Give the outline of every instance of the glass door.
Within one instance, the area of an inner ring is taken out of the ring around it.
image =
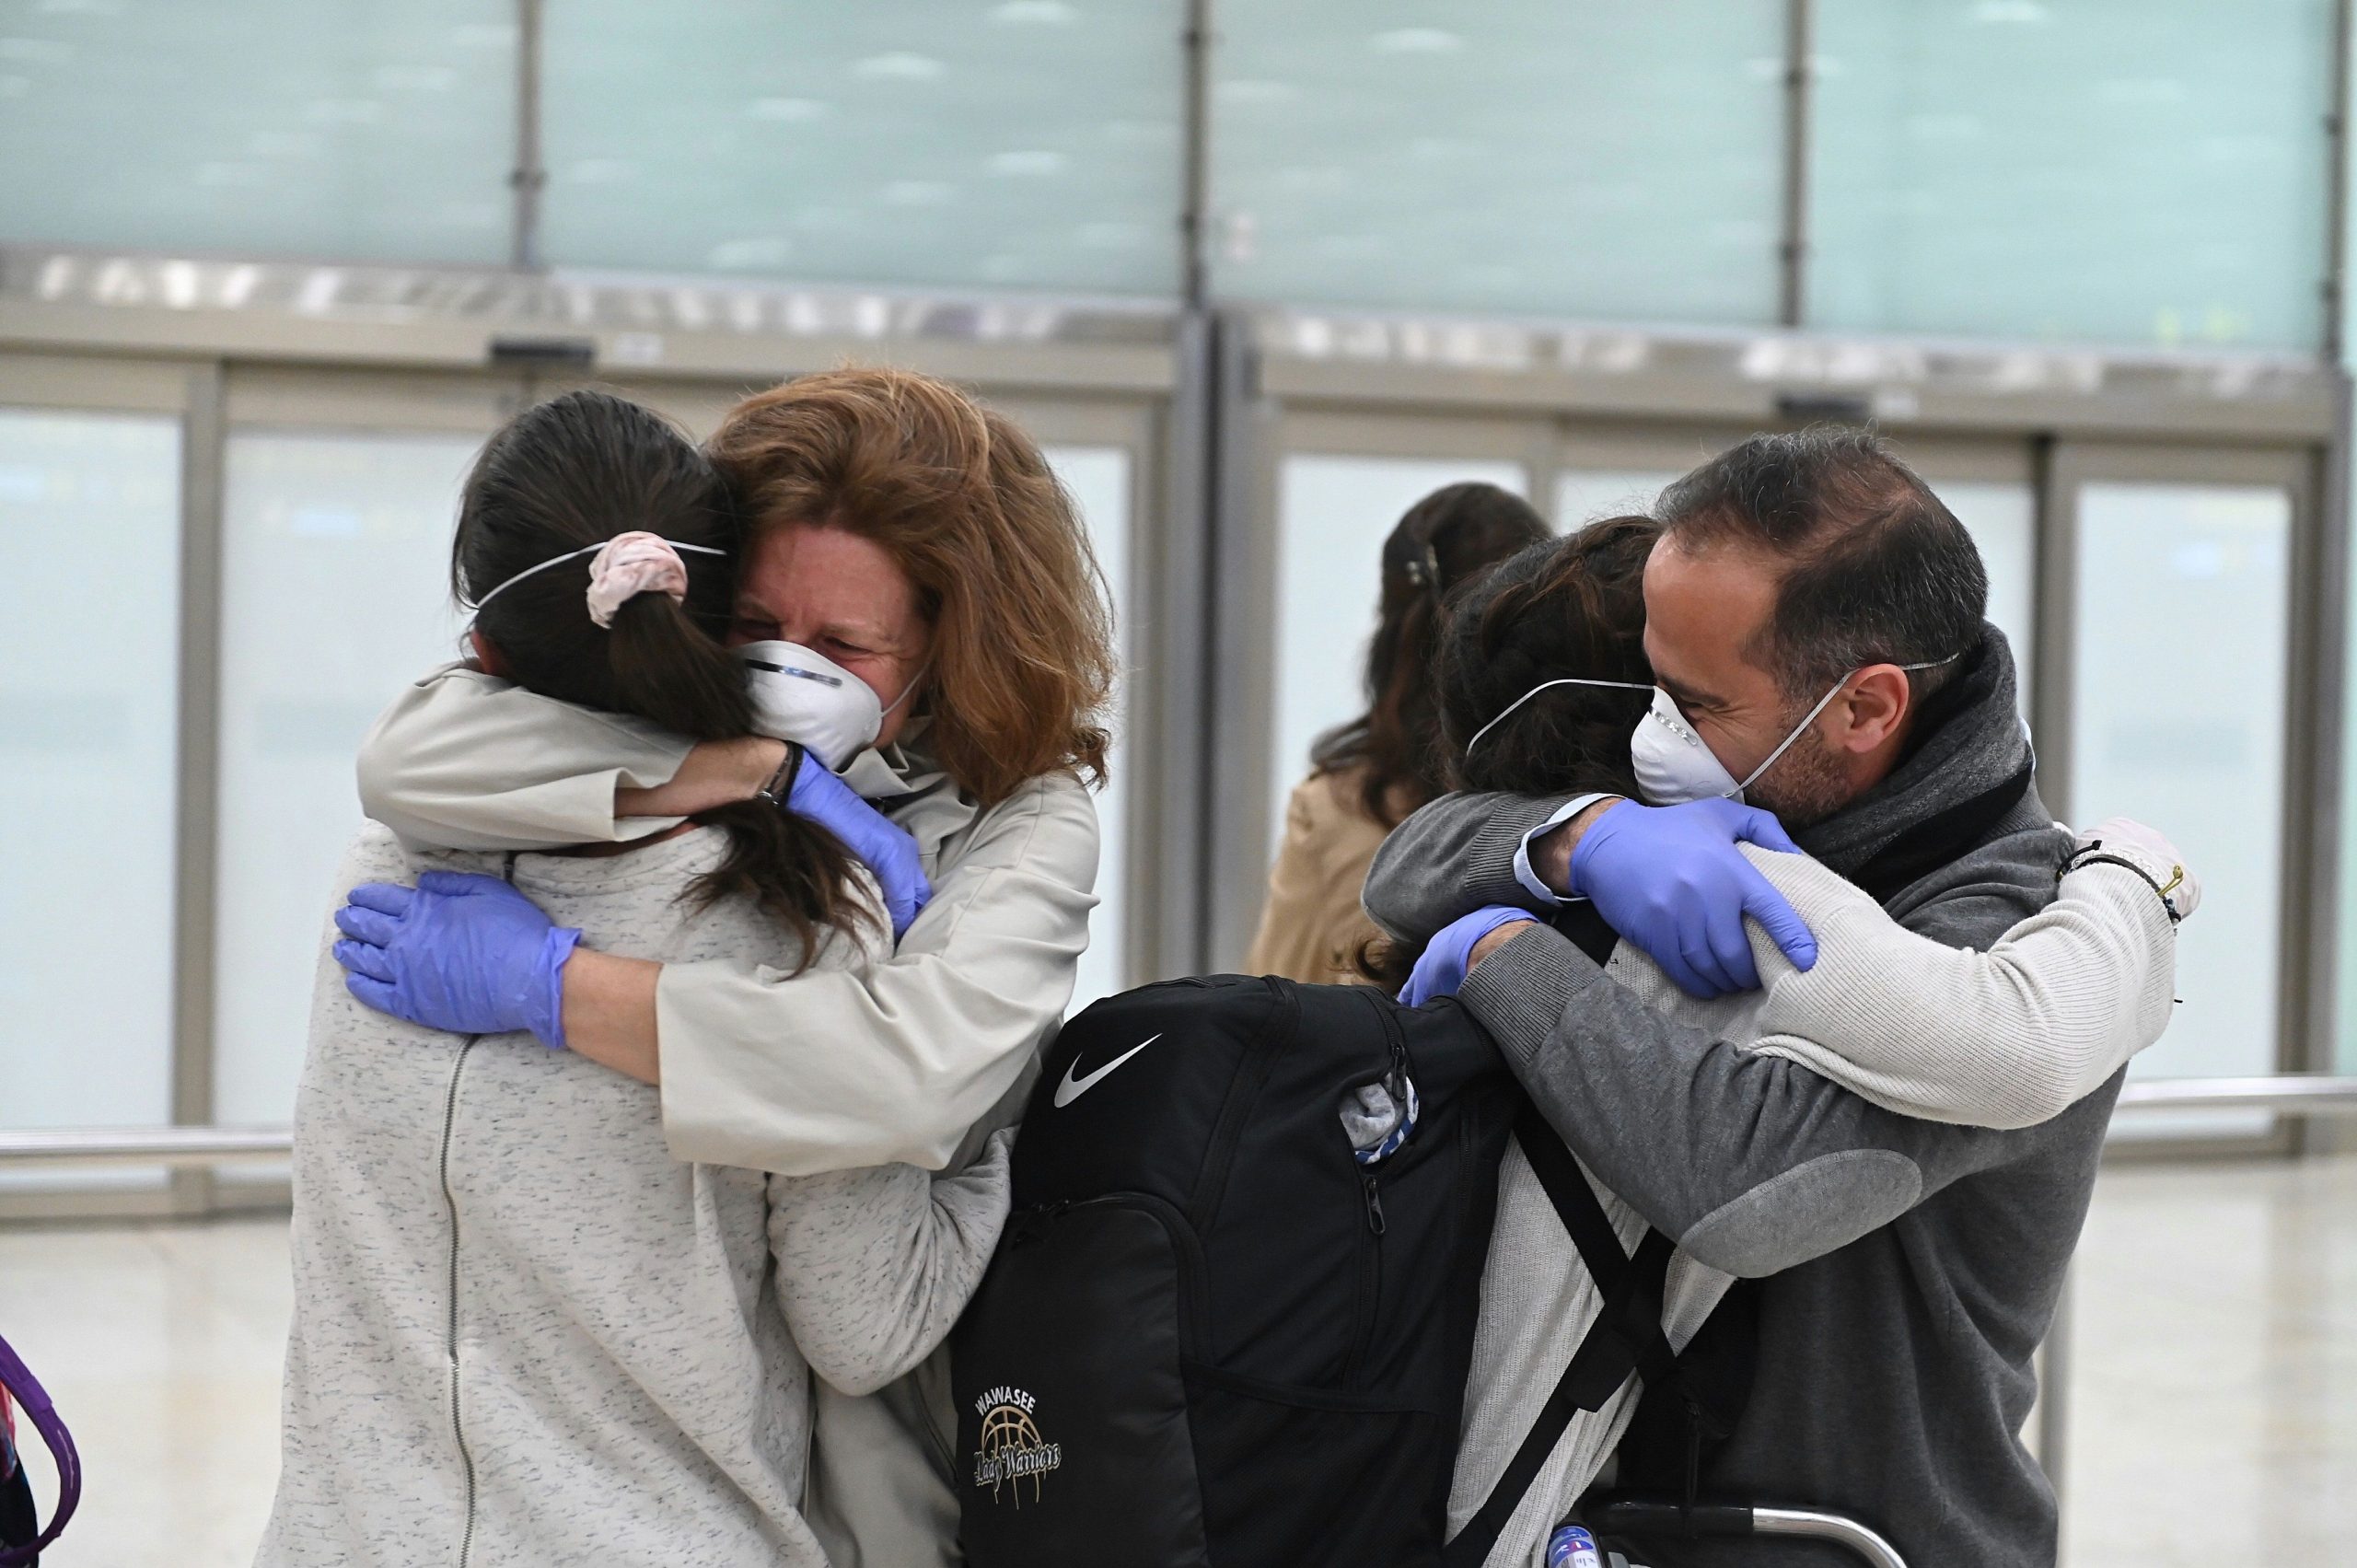
[[[1219,633],[1213,681],[1217,755],[1212,802],[1213,969],[1237,967],[1257,923],[1290,792],[1306,775],[1316,738],[1364,710],[1364,671],[1379,596],[1381,545],[1408,508],[1437,488],[1464,481],[1485,481],[1548,505],[1539,482],[1551,440],[1545,420],[1331,413],[1287,410],[1252,465],[1248,533],[1223,547],[1216,588]]]
[[[2313,634],[2297,586],[2305,580],[2301,522],[2313,505],[2312,462],[2300,453],[2066,445],[2057,449],[2049,484],[2057,527],[2046,548],[2050,575],[2069,586],[2049,607],[2049,646],[2068,650],[2069,679],[2056,684],[2042,761],[2051,807],[2075,824],[2126,813],[2156,826],[2177,844],[2204,881],[2204,905],[2178,938],[2177,1013],[2168,1033],[2131,1066],[2137,1078],[2272,1074],[2294,1060],[2290,999],[2300,982],[2285,915],[2305,897],[2307,821],[2292,804],[2302,644]],[[2119,1136],[2250,1135],[2269,1130],[2265,1112],[2119,1121]]]
[[[255,370],[231,373],[224,458],[217,831],[213,1069],[215,1119],[227,1124],[288,1121],[341,858],[362,821],[354,782],[354,756],[369,725],[403,684],[458,656],[461,620],[448,595],[449,548],[461,483],[485,437],[521,403],[522,387],[511,377],[346,374]]]
[[[0,354],[0,522],[18,575],[0,634],[0,809],[11,825],[0,873],[0,1125],[14,1129],[168,1124],[174,1120],[181,599],[186,421],[192,377],[185,366],[103,365]],[[44,1213],[43,1190],[110,1188],[126,1208],[161,1203],[162,1171],[44,1172],[0,1169],[0,1215]]]

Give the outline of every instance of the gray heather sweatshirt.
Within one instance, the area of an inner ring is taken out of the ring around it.
[[[610,1568],[822,1568],[830,1559],[806,1504],[814,1399],[877,1390],[927,1362],[980,1281],[1007,1210],[1006,1133],[956,1176],[900,1165],[794,1178],[673,1159],[656,1089],[522,1036],[452,1037],[372,1012],[351,999],[324,942],[295,1122],[295,1309],[286,1365],[282,1473],[258,1568],[424,1568],[578,1564]],[[725,851],[717,830],[704,829],[607,858],[521,854],[511,870],[517,888],[605,951],[667,961],[795,967],[794,941],[744,897],[700,907],[679,897]],[[501,872],[502,855],[406,854],[374,824],[356,839],[335,884],[410,880],[424,867]],[[829,932],[814,962],[837,969],[874,961],[881,944]]]
[[[2054,1120],[2011,1131],[1938,1123],[1885,1110],[1794,1061],[1765,1055],[1647,1008],[1556,932],[1540,928],[1511,942],[1469,977],[1461,999],[1490,1028],[1543,1112],[1596,1176],[1704,1265],[1762,1281],[1757,1381],[1743,1419],[1701,1478],[1705,1496],[1834,1508],[1874,1524],[1913,1562],[2014,1566],[2055,1562],[2058,1521],[2052,1491],[2017,1438],[2036,1394],[2031,1355],[2047,1332],[2084,1214],[2119,1074]],[[2012,785],[2031,763],[2003,639],[1991,628],[1966,671],[1926,709],[1922,737],[1895,773],[1839,815],[1795,837],[1811,854],[1874,890],[1903,926],[1948,945],[1982,948],[2052,899],[2068,845],[2031,788]],[[1366,887],[1369,913],[1396,935],[1413,941],[1482,903],[1528,903],[1511,868],[1515,848],[1560,802],[1456,796],[1410,819],[1379,854]],[[1663,1562],[1829,1565],[1847,1562],[1842,1552],[1800,1541],[1753,1541],[1656,1552]]]

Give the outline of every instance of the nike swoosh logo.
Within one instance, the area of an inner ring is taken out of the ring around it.
[[[1077,1066],[1077,1058],[1070,1064],[1052,1098],[1053,1108],[1064,1108],[1101,1082],[1127,1062],[1161,1038],[1158,1034],[1083,1078],[1074,1079],[1074,1073]]]

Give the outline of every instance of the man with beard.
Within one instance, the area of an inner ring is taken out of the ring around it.
[[[1730,1431],[1650,1400],[1623,1450],[1622,1480],[1717,1498],[1825,1506],[1871,1522],[1914,1562],[2051,1565],[2058,1548],[2054,1493],[2017,1438],[2036,1392],[2031,1356],[2049,1327],[2084,1217],[2119,1076],[2053,1120],[2011,1132],[1930,1123],[1883,1110],[1801,1066],[1669,1021],[1607,979],[1594,952],[1533,919],[1498,925],[1500,904],[1550,914],[1579,897],[1697,995],[1757,985],[1747,912],[1804,968],[1814,949],[1796,919],[1733,846],[1737,836],[1777,844],[1774,826],[1735,800],[1778,814],[1799,846],[1869,891],[1910,929],[1952,946],[1981,948],[2049,901],[2074,842],[2040,804],[2005,639],[1985,621],[1986,574],[1968,533],[1923,483],[1869,434],[1817,430],[1750,438],[1669,487],[1656,507],[1665,533],[1645,568],[1646,649],[1659,689],[1632,745],[1636,777],[1650,802],[1457,795],[1429,806],[1393,834],[1370,872],[1364,901],[1379,925],[1460,968],[1462,1002],[1493,1034],[1541,1111],[1599,1179],[1701,1263],[1761,1282],[1730,1321],[1756,1327],[1756,1375]],[[1647,1543],[1655,1562],[1832,1564],[1846,1554],[1805,1540]]]

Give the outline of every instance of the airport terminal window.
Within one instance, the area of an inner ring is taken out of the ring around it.
[[[366,6],[322,5],[314,0],[222,0],[188,6],[19,5],[0,24],[0,240],[344,260],[504,262],[511,248],[517,29],[512,0],[374,0]]]
[[[1780,0],[1734,0],[1708,6],[1515,5],[1440,8],[1348,0],[1296,0],[1285,5],[1223,8],[1213,80],[1212,258],[1219,293],[1237,299],[1735,324],[1771,322],[1777,310],[1784,7]]]
[[[7,823],[0,879],[0,1127],[157,1124],[170,1121],[180,505],[180,424],[173,417],[0,409],[0,506],[10,557],[20,576],[0,626],[0,815]],[[48,1179],[3,1174],[0,1186]]]
[[[238,1124],[288,1121],[336,868],[362,819],[354,790],[353,760],[366,729],[403,683],[456,655],[460,621],[448,601],[447,554],[459,487],[482,437],[459,433],[236,430],[228,442],[225,513],[215,969],[237,982],[215,988],[215,1120]]]
[[[1831,328],[2182,345],[2249,345],[2312,351],[2322,340],[2331,15],[2328,0],[2109,0],[2075,4],[2003,0],[1930,6],[1819,0],[1809,184],[1808,324]]]
[[[852,283],[1170,295],[1179,287],[1184,6],[1174,0],[1086,6],[1059,0],[706,8],[686,23],[675,10],[621,0],[575,0],[549,10],[546,47],[547,256],[559,264]]]

